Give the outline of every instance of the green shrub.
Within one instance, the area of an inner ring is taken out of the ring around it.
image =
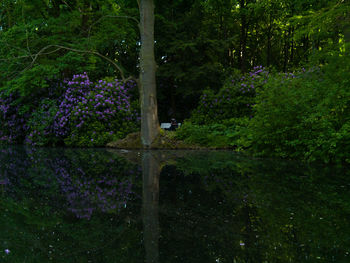
[[[193,111],[190,119],[192,123],[201,124],[205,124],[220,123],[224,120],[251,116],[253,112],[252,108],[255,103],[256,91],[258,89],[264,85],[268,78],[269,74],[267,70],[261,66],[256,67],[249,73],[244,75],[238,74],[230,78],[219,92],[215,94],[213,91],[208,89],[204,91],[197,108]]]
[[[294,78],[285,79],[283,75],[276,75],[268,80],[264,89],[258,90],[257,102],[254,117],[249,124],[249,133],[251,137],[251,148],[254,154],[312,160],[321,160],[325,162],[344,161],[349,161],[350,147],[349,135],[350,115],[350,56],[341,56],[330,59],[329,63],[319,68],[315,68],[304,73],[300,73]]]
[[[206,125],[202,125],[194,124],[188,121],[187,121],[177,130],[176,135],[177,138],[183,140],[187,143],[192,144],[196,144],[207,147],[222,148],[236,148],[243,149],[247,143],[241,139],[244,137],[240,134],[246,132],[248,124],[248,118],[233,118],[222,123],[217,123]]]

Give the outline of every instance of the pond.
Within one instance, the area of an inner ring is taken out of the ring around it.
[[[310,166],[296,162],[249,158],[227,151],[130,151],[103,149],[56,149],[13,147],[1,147],[0,152],[0,262],[107,262],[321,262],[350,262],[350,172],[342,167]]]

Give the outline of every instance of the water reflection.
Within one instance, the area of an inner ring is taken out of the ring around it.
[[[147,151],[143,153],[142,162],[143,186],[143,205],[142,210],[144,230],[144,243],[146,254],[146,263],[154,263],[158,262],[159,254],[159,217],[158,213],[159,205],[159,178],[161,170],[161,166],[159,160],[157,160],[157,152]]]
[[[344,167],[307,166],[299,163],[268,160],[254,160],[237,155],[231,152],[161,151],[121,151],[98,149],[34,149],[18,147],[0,148],[0,261],[9,262],[216,262],[349,262],[350,242],[350,186],[349,171]],[[12,253],[4,253],[7,248]]]

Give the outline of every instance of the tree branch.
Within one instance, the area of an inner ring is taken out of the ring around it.
[[[138,80],[133,77],[134,76],[128,76],[130,77],[126,78],[122,69],[119,65],[109,58],[103,55],[96,51],[86,50],[82,50],[68,47],[60,45],[49,45],[44,47],[38,52],[39,53],[22,56],[16,57],[16,59],[21,58],[28,58],[28,57],[32,58],[32,60],[30,64],[23,70],[18,74],[20,74],[33,66],[39,56],[44,55],[50,54],[58,51],[62,49],[71,51],[79,53],[83,53],[92,54],[100,57],[112,64],[118,71],[120,74],[123,82],[133,79],[136,81]],[[51,48],[55,48],[57,49],[48,52],[44,52],[49,49]],[[1,60],[6,60],[4,59],[0,59]]]

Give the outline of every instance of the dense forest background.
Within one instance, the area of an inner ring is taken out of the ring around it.
[[[155,50],[157,66],[157,88],[159,120],[166,123],[173,117],[182,122],[188,119],[178,137],[196,143],[212,146],[228,146],[240,149],[251,149],[257,153],[293,158],[333,160],[345,152],[350,152],[349,138],[350,121],[347,115],[350,105],[349,75],[350,5],[348,1],[338,0],[158,0],[155,4]],[[1,141],[42,145],[100,146],[137,129],[139,124],[138,93],[135,83],[118,81],[138,74],[140,42],[138,23],[138,1],[126,0],[18,0],[2,0],[0,6],[0,81],[2,116]],[[343,162],[347,157],[343,154],[340,158]]]

